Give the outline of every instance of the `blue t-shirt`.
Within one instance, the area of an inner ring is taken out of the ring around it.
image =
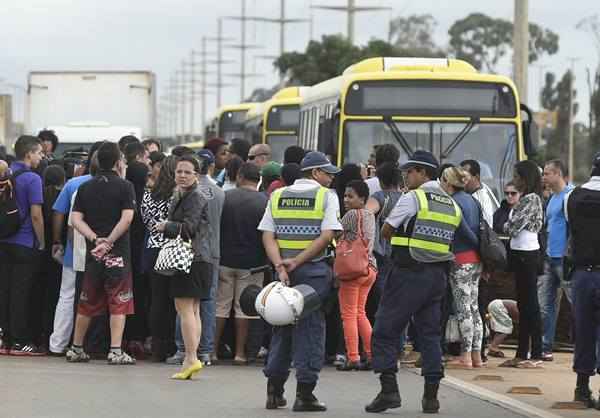
[[[72,197],[81,185],[91,179],[92,175],[85,175],[83,176],[75,177],[69,180],[62,189],[53,206],[54,211],[67,215],[69,214],[71,206]],[[73,244],[71,240],[67,240],[67,244],[65,250],[63,265],[72,268],[73,266]]]
[[[547,248],[546,252],[549,257],[554,258],[560,258],[564,256],[566,251],[568,235],[567,234],[567,224],[563,210],[564,200],[568,192],[574,188],[568,184],[560,193],[552,195],[547,205],[546,211],[547,233]]]
[[[14,236],[0,241],[6,243],[21,245],[29,248],[33,248],[34,244],[38,244],[34,233],[30,211],[32,205],[43,205],[43,193],[41,177],[33,171],[29,171],[19,175],[15,181],[15,186],[16,202],[20,213],[21,223],[19,230]],[[17,161],[10,165],[11,173],[26,169],[31,170],[23,162]]]

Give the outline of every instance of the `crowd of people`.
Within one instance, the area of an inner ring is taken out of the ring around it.
[[[561,160],[549,160],[542,169],[530,160],[515,164],[513,180],[505,185],[502,203],[480,179],[480,165],[475,159],[441,166],[432,154],[419,150],[401,167],[399,150],[390,143],[374,149],[374,174],[361,165],[349,163],[338,169],[322,153],[291,146],[286,150],[283,163],[272,161],[269,145],[211,139],[200,152],[178,145],[167,156],[158,141],[125,136],[118,143],[100,141],[92,145],[84,162],[54,156],[59,139],[49,130],[34,136],[21,136],[14,145],[15,156],[0,157],[0,354],[20,356],[64,356],[72,364],[102,357],[114,365],[130,365],[141,359],[182,365],[174,379],[188,380],[202,368],[228,359],[241,367],[265,358],[268,409],[285,406],[284,387],[293,361],[299,386],[294,411],[321,411],[327,409],[313,394],[322,365],[332,363],[340,371],[373,370],[380,375],[381,391],[366,410],[375,413],[401,406],[395,375],[398,361],[420,363],[425,379],[423,411],[438,412],[438,383],[443,376],[442,355],[449,367],[485,368],[488,356],[505,357],[500,346],[513,332],[513,324],[518,324],[517,356],[502,363],[506,367],[539,368],[543,361],[552,361],[558,311],[563,292],[573,307],[576,338],[575,370],[578,374],[576,399],[595,405],[587,384],[596,367],[596,334],[579,324],[583,315],[597,315],[581,289],[600,289],[594,250],[581,262],[581,249],[572,240],[586,233],[574,210],[593,224],[594,215],[580,209],[586,202],[594,208],[598,178],[575,190]],[[239,299],[249,285],[263,286],[278,279],[287,285],[309,284],[320,297],[322,308],[289,327],[274,327],[242,310]],[[506,242],[508,272],[513,273],[516,300],[488,300],[488,283],[494,272],[481,256],[483,223]],[[188,269],[164,270],[166,248],[176,244],[189,253]],[[348,262],[334,260],[334,242],[365,255]],[[593,177],[600,173],[600,157],[595,159]],[[582,264],[591,278],[576,276]],[[412,354],[403,352],[408,339],[412,344]],[[358,272],[344,279],[342,269]],[[567,223],[566,210],[575,220]]]

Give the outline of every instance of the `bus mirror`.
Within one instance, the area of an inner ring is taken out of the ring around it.
[[[533,113],[529,107],[521,103],[520,105],[522,124],[522,131],[525,154],[530,158],[536,155],[538,151],[539,141],[539,134],[538,127],[533,117]]]

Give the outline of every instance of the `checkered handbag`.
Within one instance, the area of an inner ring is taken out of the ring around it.
[[[183,273],[190,274],[192,262],[194,257],[194,253],[191,242],[182,240],[180,233],[177,237],[168,241],[161,249],[158,255],[154,269],[158,274],[170,276],[179,273]]]

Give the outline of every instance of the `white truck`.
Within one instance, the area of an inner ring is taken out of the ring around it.
[[[59,155],[70,149],[87,148],[97,140],[107,140],[116,141],[123,136],[131,134],[140,138],[156,136],[156,84],[155,75],[148,71],[66,71],[44,72],[29,72],[28,81],[25,133],[36,135],[41,129],[53,129],[60,140],[59,149],[55,151]]]

